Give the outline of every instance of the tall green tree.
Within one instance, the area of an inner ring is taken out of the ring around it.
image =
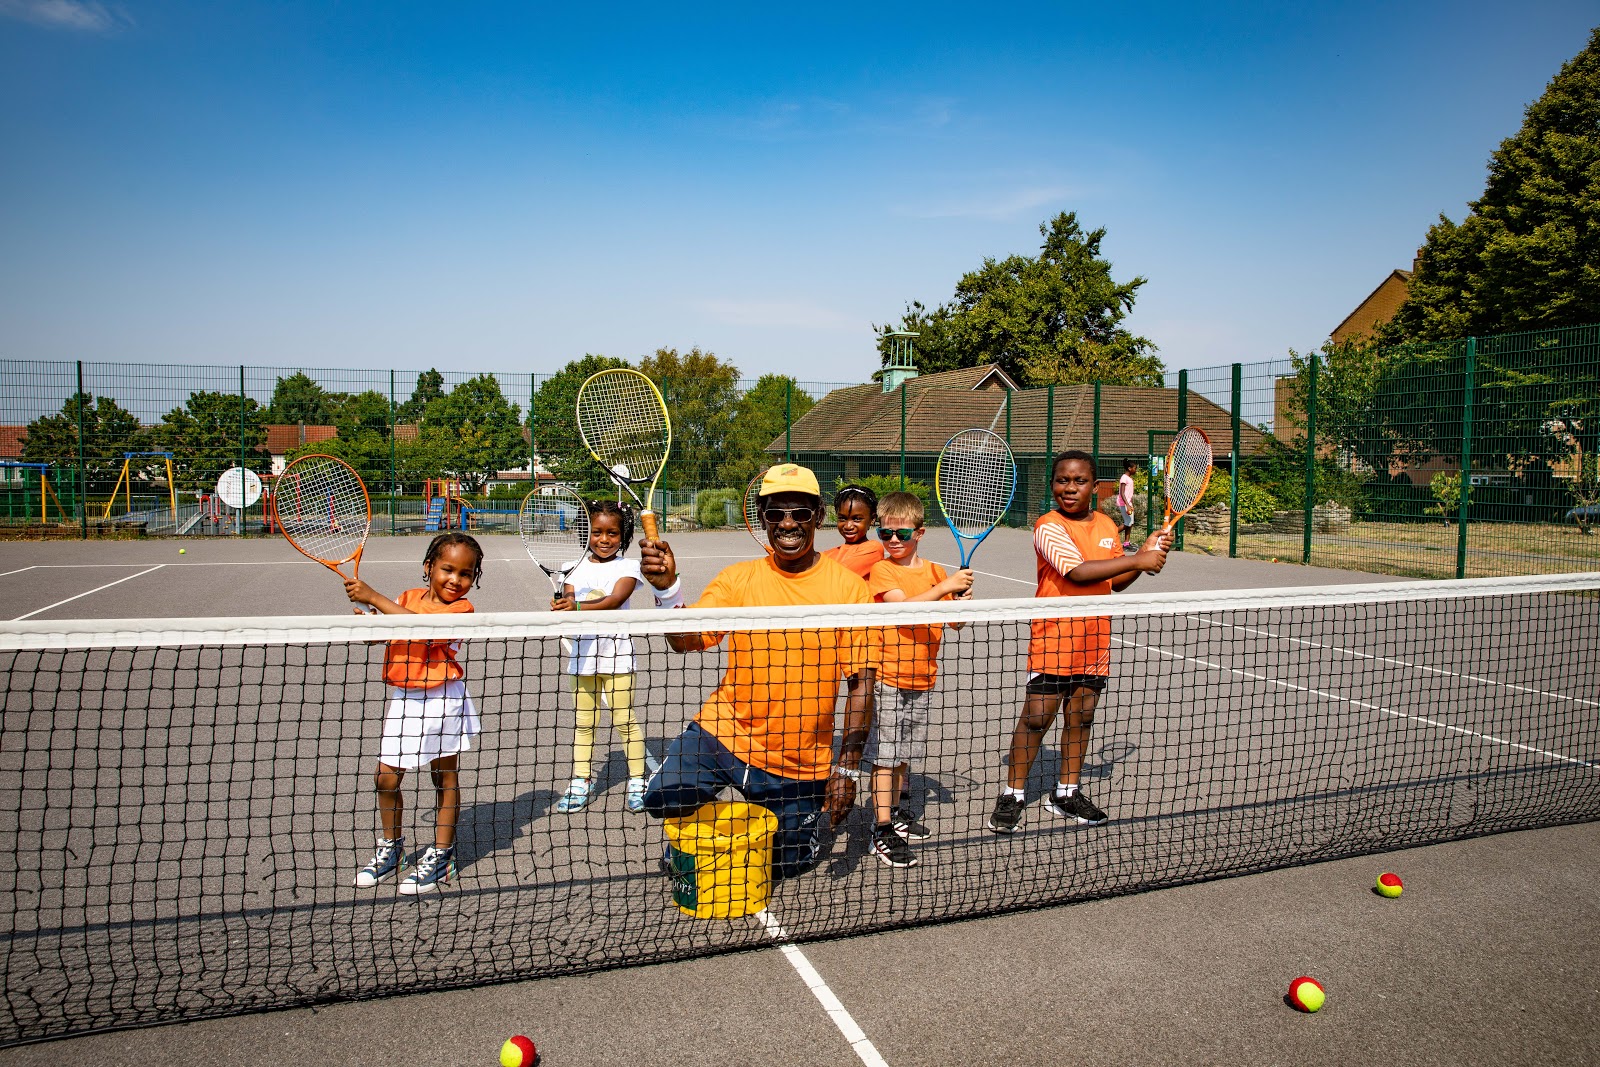
[[[429,404],[445,395],[443,375],[434,368],[419,374],[414,390],[410,398],[398,407],[397,421],[408,423],[420,422]]]
[[[476,492],[501,469],[516,469],[527,464],[528,454],[522,433],[523,426],[521,408],[506,399],[496,378],[484,373],[463,381],[444,396],[430,402],[423,414],[420,438],[428,447],[438,449],[444,460],[445,470],[460,479],[466,492]]]
[[[775,441],[781,441],[786,425],[786,418],[797,420],[815,405],[815,400],[797,386],[793,378],[774,374],[762,375],[753,387],[739,398],[725,456],[718,469],[716,481],[721,487],[742,488],[759,469],[781,459],[781,454],[769,454],[764,450]]]
[[[327,420],[329,394],[314,380],[301,371],[277,378],[272,398],[264,415],[264,420],[269,423],[322,425]]]
[[[541,383],[532,400],[531,427],[536,448],[541,464],[558,478],[592,493],[602,493],[611,485],[584,447],[577,429],[575,415],[576,396],[583,383],[594,374],[604,370],[631,366],[625,359],[587,353],[582,358],[571,361]]]
[[[697,347],[681,355],[675,349],[661,348],[640,362],[639,370],[654,381],[661,390],[672,419],[674,445],[661,481],[662,488],[693,488],[718,486],[718,471],[735,445],[735,423],[739,413],[738,369]]]
[[[1380,333],[1384,341],[1440,340],[1588,324],[1600,321],[1600,145],[1600,32],[1597,28],[1583,51],[1565,64],[1538,99],[1528,106],[1519,132],[1502,142],[1490,159],[1487,186],[1459,225],[1442,214],[1419,254],[1406,301]]]
[[[162,416],[162,425],[154,429],[153,434],[160,448],[172,452],[179,491],[212,491],[219,473],[239,464],[242,456],[247,467],[256,471],[265,470],[270,460],[265,451],[264,410],[256,400],[234,393],[195,391],[185,403]]]
[[[57,464],[52,480],[64,484],[73,484],[78,457],[79,409],[83,411],[83,448],[87,486],[90,492],[109,492],[120,475],[125,452],[150,450],[149,435],[133,414],[122,408],[110,397],[81,393],[68,399],[59,413],[40,417],[28,424],[22,443],[22,458],[24,462]]]
[[[930,312],[917,302],[909,306],[898,327],[878,326],[880,351],[887,364],[891,328],[922,332],[916,343],[918,367],[924,371],[997,364],[1020,383],[1029,386],[1094,382],[1136,385],[1161,385],[1163,367],[1150,340],[1133,334],[1123,325],[1146,278],[1138,277],[1122,283],[1112,278],[1112,263],[1100,254],[1105,228],[1084,232],[1074,213],[1063,212],[1039,227],[1043,242],[1038,257],[1013,255],[1000,260],[989,258],[957,283],[952,301]]]

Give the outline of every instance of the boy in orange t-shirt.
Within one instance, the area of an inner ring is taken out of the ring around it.
[[[877,819],[870,848],[886,865],[910,868],[919,862],[908,841],[929,837],[929,831],[904,807],[895,808],[912,760],[924,757],[931,699],[935,683],[942,626],[935,624],[872,628],[872,660],[877,666],[876,720],[863,757],[872,767],[871,783]],[[911,493],[897,492],[886,495],[880,505],[880,536],[888,558],[872,566],[867,585],[877,602],[926,602],[969,597],[974,572],[964,568],[949,576],[939,564],[919,559],[917,550],[924,533],[925,509],[920,499]]]
[[[1028,776],[1044,737],[1065,702],[1060,742],[1060,772],[1055,790],[1045,799],[1048,809],[1076,825],[1101,825],[1108,817],[1080,790],[1079,779],[1097,703],[1109,677],[1110,619],[1103,616],[1088,618],[1036,619],[1031,623],[1025,705],[1011,740],[1007,786],[997,801],[987,826],[995,833],[1013,833],[1021,819]],[[1036,520],[1034,531],[1039,597],[1107,594],[1127,588],[1143,573],[1158,573],[1164,565],[1172,535],[1157,530],[1134,555],[1124,554],[1118,524],[1095,508],[1097,479],[1092,455],[1078,449],[1059,453],[1052,466],[1051,492],[1057,508]]]

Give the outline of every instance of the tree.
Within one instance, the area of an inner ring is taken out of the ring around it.
[[[121,474],[124,452],[149,450],[148,434],[133,414],[122,408],[110,397],[81,393],[68,399],[58,414],[42,416],[29,423],[23,440],[21,457],[24,462],[57,464],[57,470],[51,477],[56,484],[73,484],[78,460],[78,413],[81,405],[83,412],[83,450],[86,482],[91,491],[109,492]]]
[[[250,469],[264,470],[268,459],[264,449],[263,409],[256,400],[233,393],[198,391],[191,394],[184,406],[175,408],[162,416],[162,425],[152,432],[160,448],[172,452],[179,490],[211,491],[222,470],[241,464],[241,457]]]
[[[390,402],[388,397],[374,389],[355,394],[335,393],[328,394],[324,416],[336,426],[341,437],[351,433],[366,432],[375,433],[387,440],[390,430]]]
[[[672,348],[662,348],[640,362],[639,370],[654,381],[661,390],[673,423],[673,450],[660,483],[665,488],[718,486],[717,473],[735,440],[734,422],[739,412],[738,368],[697,347],[682,355]]]
[[[1133,307],[1142,276],[1121,284],[1112,279],[1110,261],[1100,256],[1105,229],[1083,232],[1074,213],[1062,212],[1038,229],[1044,240],[1038,257],[1014,255],[1002,260],[988,259],[958,282],[952,302],[929,312],[918,302],[908,306],[898,328],[922,332],[916,343],[919,369],[939,370],[995,363],[1025,386],[1094,382],[1161,386],[1163,367],[1148,339],[1134,335],[1121,325]],[[890,326],[881,326],[879,347],[887,364]]]
[[[582,358],[571,361],[541,383],[531,402],[530,424],[536,451],[543,466],[564,481],[592,492],[601,492],[611,485],[584,447],[577,429],[575,414],[576,396],[583,383],[594,374],[607,369],[629,367],[627,360],[588,353]]]
[[[1431,228],[1409,284],[1409,297],[1379,335],[1386,341],[1438,340],[1589,324],[1600,320],[1600,219],[1600,35],[1598,28],[1584,50],[1563,66],[1540,98],[1527,107],[1520,132],[1502,142],[1490,159],[1486,188],[1460,225],[1441,215],[1439,223]]]
[[[815,405],[815,400],[797,387],[793,378],[767,373],[739,399],[726,453],[716,475],[717,485],[742,488],[760,468],[771,464],[774,458],[764,450],[785,432],[787,418],[797,420]]]
[[[482,374],[460,383],[447,394],[430,402],[424,411],[419,439],[428,447],[437,449],[444,460],[444,469],[461,480],[466,491],[475,492],[501,469],[521,467],[528,462],[528,453],[523,440],[521,408],[507,400],[493,375]]]
[[[265,413],[265,422],[280,424],[323,424],[327,417],[329,395],[318,383],[302,372],[297,371],[289,375],[277,379],[271,401]]]
[[[420,422],[426,409],[429,404],[445,395],[443,375],[434,368],[419,374],[412,396],[398,408],[396,419],[397,422],[414,423]]]

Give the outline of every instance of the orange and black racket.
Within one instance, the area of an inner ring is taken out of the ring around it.
[[[1170,533],[1177,522],[1197,504],[1206,491],[1213,468],[1213,449],[1208,437],[1200,428],[1192,426],[1183,429],[1175,436],[1169,447],[1164,475],[1166,504],[1162,533]]]
[[[277,480],[272,505],[280,532],[298,552],[324,565],[344,579],[342,564],[352,563],[351,577],[359,578],[360,560],[371,525],[370,499],[362,479],[348,464],[334,457],[319,454],[303,456],[291,462]]]

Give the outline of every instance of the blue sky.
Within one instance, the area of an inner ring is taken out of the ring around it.
[[[635,358],[660,346],[709,348],[751,376],[773,371],[821,382],[862,381],[876,366],[871,325],[895,319],[911,298],[935,305],[984,257],[1037,252],[1039,223],[1063,209],[1100,228],[1117,277],[1148,277],[1128,325],[1155,341],[1170,368],[1270,359],[1316,345],[1393,267],[1404,267],[1439,212],[1458,219],[1483,185],[1486,158],[1599,19],[1592,3],[1245,5],[867,5],[779,16],[753,5],[719,7],[466,4],[0,0],[0,358],[546,372],[588,352]]]

